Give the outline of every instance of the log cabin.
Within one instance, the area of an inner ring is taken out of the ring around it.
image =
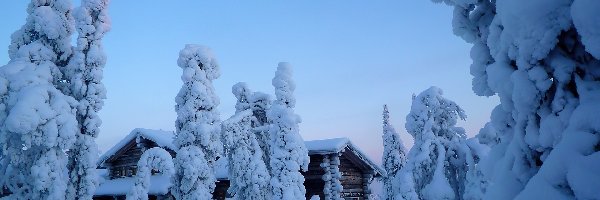
[[[335,138],[322,140],[306,141],[305,144],[309,152],[310,160],[308,171],[301,173],[305,176],[306,199],[318,194],[321,199],[325,199],[324,187],[325,183],[323,177],[327,170],[333,169],[339,171],[341,175],[340,180],[342,187],[341,196],[347,200],[364,200],[369,199],[371,192],[369,185],[373,179],[382,175],[382,169],[371,160],[346,138]],[[126,194],[134,184],[137,162],[145,150],[154,147],[160,147],[168,151],[174,158],[176,154],[173,142],[174,132],[144,129],[135,129],[100,157],[98,165],[100,184],[96,191],[94,198],[98,200],[117,199],[125,199]],[[214,172],[217,179],[215,191],[213,193],[213,199],[223,200],[228,197],[227,190],[229,186],[227,159],[218,159]],[[152,175],[149,191],[149,200],[174,199],[169,191],[171,185],[169,177],[162,175]],[[322,164],[325,160],[340,160],[324,168]]]

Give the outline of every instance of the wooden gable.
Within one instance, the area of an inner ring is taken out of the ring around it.
[[[113,155],[108,158],[104,162],[103,166],[109,169],[109,178],[111,179],[123,177],[129,177],[134,176],[137,172],[137,163],[140,159],[143,152],[147,149],[155,147],[159,147],[156,143],[150,140],[142,138],[137,139],[133,139],[128,142],[120,149]],[[173,157],[175,156],[175,152],[171,149],[165,148],[171,155]]]

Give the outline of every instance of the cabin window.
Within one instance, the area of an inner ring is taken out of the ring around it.
[[[126,171],[127,171],[127,176],[130,177],[134,176],[136,175],[136,171],[137,171],[136,167],[128,167]]]
[[[119,173],[120,177],[126,177],[127,176],[126,171],[126,167],[121,167],[121,170],[120,168]]]
[[[131,172],[131,176],[136,176],[137,172],[137,166],[134,166],[130,168]]]
[[[121,170],[121,168],[114,167],[112,171],[113,177],[117,178],[122,177]]]

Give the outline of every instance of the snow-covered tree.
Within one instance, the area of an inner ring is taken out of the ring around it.
[[[523,1],[516,0],[494,1],[434,0],[454,6],[453,32],[473,45],[471,52],[473,63],[470,68],[473,76],[473,90],[477,95],[488,96],[497,95],[501,102],[492,113],[491,122],[497,133],[499,144],[493,146],[488,158],[481,160],[482,171],[490,184],[486,191],[484,199],[543,199],[552,198],[591,199],[600,198],[600,194],[590,188],[600,188],[597,151],[600,141],[597,117],[598,107],[598,95],[599,75],[596,70],[600,67],[600,34],[598,34],[600,17],[596,12],[600,7],[600,2],[593,0],[545,0]]]
[[[98,135],[101,121],[97,113],[103,106],[103,101],[106,97],[106,91],[101,81],[103,68],[106,62],[106,56],[103,51],[102,40],[105,34],[110,28],[110,23],[107,12],[109,0],[82,0],[81,5],[74,13],[76,25],[76,29],[78,33],[77,45],[69,62],[64,73],[64,78],[68,84],[63,90],[78,101],[77,118],[80,134],[78,134],[74,146],[69,151],[69,185],[67,193],[67,199],[92,199],[97,184],[96,165],[98,157],[98,151],[95,139]]]
[[[41,60],[37,63],[31,63],[28,56],[13,59],[6,65],[0,68],[0,114],[0,146],[2,147],[3,159],[7,159],[9,165],[3,175],[7,180],[6,185],[16,199],[64,199],[67,185],[67,158],[64,151],[70,148],[74,142],[77,125],[75,117],[75,100],[61,93],[52,83],[53,78],[50,72],[50,66],[55,66],[51,61]],[[19,53],[26,54],[44,59],[48,59],[54,53],[42,45],[32,45],[21,46]]]
[[[22,47],[32,45],[43,46],[43,50],[35,47],[41,51],[48,51],[35,53],[28,58],[32,63],[36,63],[42,60],[51,62],[55,65],[49,65],[51,73],[53,77],[52,83],[56,85],[63,81],[62,72],[69,61],[69,59],[72,55],[71,36],[74,29],[74,21],[72,15],[72,6],[70,0],[47,0],[43,1],[37,0],[32,0],[29,4],[27,9],[28,15],[25,24],[11,36],[11,43],[8,51],[10,59],[24,58],[24,55],[20,54]],[[43,58],[34,54],[45,54]]]
[[[498,143],[498,139],[496,135],[496,130],[489,121],[479,132],[476,136],[465,141],[464,148],[466,163],[468,167],[465,182],[464,192],[462,196],[464,200],[482,200],[489,184],[482,171],[482,167],[480,164],[483,159],[487,159],[490,148]]]
[[[235,199],[271,199],[270,188],[270,176],[262,157],[263,153],[253,132],[252,127],[252,122],[254,118],[250,109],[237,113],[229,119],[223,122],[223,137],[228,154],[227,156],[229,164],[229,176],[231,184],[228,193],[233,195]]]
[[[232,92],[237,99],[236,108],[236,113],[238,113],[246,110],[251,108],[251,104],[249,101],[249,99],[252,94],[246,83],[242,82],[239,82],[232,87]]]
[[[463,143],[466,137],[464,129],[455,126],[458,119],[465,119],[464,111],[454,102],[442,97],[442,90],[436,87],[431,87],[414,98],[412,104],[410,113],[406,117],[406,129],[415,139],[414,145],[410,151],[408,157],[407,170],[402,170],[408,172],[414,182],[414,190],[420,199],[460,199],[464,190],[464,183],[466,168]],[[401,184],[404,177],[400,176],[398,180]],[[414,196],[414,194],[401,194],[404,196]]]
[[[61,69],[63,69],[71,55],[70,37],[73,29],[70,0],[50,0],[48,1],[32,1],[27,8],[28,16],[24,25],[12,35],[12,42],[9,47],[9,56],[11,60],[8,64],[0,68],[0,144],[3,162],[9,165],[3,167],[3,179],[10,180],[5,182],[8,189],[13,193],[11,197],[17,199],[64,199],[67,186],[67,158],[64,152],[72,146],[77,128],[75,113],[76,101],[57,89],[57,85],[62,79]]]
[[[150,179],[151,175],[155,172],[162,175],[171,176],[175,173],[174,167],[173,160],[170,154],[165,150],[159,147],[155,147],[147,150],[142,154],[140,159],[137,164],[137,172],[135,177],[135,181],[134,185],[131,189],[127,195],[126,200],[148,200],[148,193],[150,185]]]
[[[463,146],[465,154],[465,158],[467,166],[467,171],[464,184],[464,191],[461,197],[466,200],[479,200],[483,199],[483,193],[484,195],[488,185],[488,182],[483,175],[479,163],[482,158],[486,157],[490,147],[485,144],[480,143],[478,138],[476,137],[467,140]],[[483,129],[480,132],[488,130]]]
[[[332,155],[324,155],[323,161],[320,165],[321,168],[323,168],[324,174],[322,178],[324,182],[324,200],[344,200],[341,196],[341,192],[343,191],[343,187],[341,184],[340,180],[342,176],[339,170],[340,161],[339,158],[340,154],[336,154]]]
[[[213,198],[211,194],[215,187],[215,180],[213,170],[215,162],[221,155],[223,148],[220,138],[220,120],[217,108],[219,100],[214,91],[212,81],[220,76],[219,67],[211,50],[206,47],[198,45],[187,45],[179,54],[178,64],[183,70],[182,80],[184,83],[177,96],[175,109],[177,113],[175,145],[179,148],[175,161],[176,173],[173,177],[172,193],[178,199],[186,199],[193,198],[208,199]]]
[[[265,93],[259,92],[253,92],[249,99],[251,107],[255,120],[252,126],[260,147],[263,153],[263,160],[267,166],[267,169],[272,176],[270,165],[270,154],[269,156],[270,148],[270,143],[269,128],[270,124],[268,123],[267,112],[271,105],[271,96]]]
[[[291,65],[281,62],[278,66],[275,76],[272,81],[275,91],[276,99],[271,107],[268,111],[267,116],[270,123],[270,163],[272,176],[271,183],[273,195],[272,199],[304,199],[306,191],[304,185],[304,178],[299,170],[307,171],[309,162],[308,150],[306,148],[303,140],[299,133],[298,123],[301,122],[300,116],[294,113],[295,101],[293,94],[295,87],[292,77]]]
[[[248,87],[246,83],[241,82],[236,84],[232,87],[232,91],[238,100],[236,104],[236,113],[247,109],[251,109],[253,114],[252,127],[256,138],[263,153],[262,159],[267,166],[267,169],[270,173],[269,158],[269,125],[267,117],[267,111],[271,104],[271,99],[269,95],[261,92],[252,92]]]
[[[394,199],[394,195],[399,193],[400,186],[402,183],[396,180],[397,175],[406,163],[406,150],[400,137],[393,127],[389,122],[389,112],[387,106],[388,105],[384,105],[383,116],[383,143],[384,149],[382,159],[382,163],[383,167],[386,171],[386,175],[383,179],[384,189],[384,198],[388,200]]]

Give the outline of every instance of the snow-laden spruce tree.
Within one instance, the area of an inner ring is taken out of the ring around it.
[[[75,109],[76,101],[70,97],[65,95],[55,88],[52,82],[53,78],[50,71],[51,66],[56,66],[48,60],[54,57],[54,52],[39,43],[21,46],[18,54],[22,56],[14,58],[6,65],[0,68],[0,144],[3,159],[9,162],[3,178],[7,179],[6,185],[16,199],[64,199],[67,186],[67,158],[64,151],[70,148],[74,142],[77,129],[77,123],[75,117]],[[41,59],[35,63],[30,62],[31,56]]]
[[[460,199],[464,190],[464,182],[466,170],[465,157],[463,144],[466,137],[464,129],[455,126],[458,119],[465,119],[464,111],[454,102],[442,97],[442,90],[436,87],[431,87],[414,98],[412,104],[410,113],[406,116],[406,122],[405,126],[408,133],[412,135],[415,141],[408,155],[408,161],[405,167],[407,170],[401,169],[409,175],[414,182],[414,190],[420,199]],[[414,198],[414,194],[401,194],[406,199]],[[400,176],[396,179],[402,184],[405,177]]]
[[[27,8],[28,16],[24,25],[11,36],[12,41],[9,47],[9,56],[11,60],[8,64],[0,68],[0,144],[3,161],[9,164],[4,169],[3,179],[9,180],[5,184],[12,193],[11,198],[20,199],[64,199],[67,186],[67,158],[63,151],[70,149],[74,141],[77,125],[75,114],[76,101],[59,90],[56,85],[61,82],[62,74],[60,70],[65,66],[71,54],[70,38],[73,28],[70,0],[50,0],[48,1],[32,1]]]
[[[231,184],[228,193],[233,195],[234,199],[247,199],[252,200],[271,199],[270,184],[270,176],[262,157],[263,153],[254,134],[252,127],[252,121],[254,121],[252,110],[248,109],[243,111],[237,112],[234,116],[223,122],[222,128],[223,130],[223,140],[228,153],[227,155],[229,166],[229,177]]]
[[[488,154],[491,146],[492,147],[498,143],[498,139],[496,136],[496,131],[492,124],[488,122],[479,132],[475,137],[467,139],[463,145],[465,154],[466,163],[468,168],[465,181],[464,194],[463,192],[462,198],[466,200],[481,200],[483,197],[489,184],[482,171],[481,160],[489,158]]]
[[[343,191],[343,187],[340,181],[342,176],[339,170],[340,160],[339,161],[340,154],[336,155],[324,155],[322,163],[320,165],[321,168],[323,168],[324,174],[322,178],[324,182],[324,187],[323,191],[324,195],[324,199],[329,200],[344,200],[341,196],[341,192]]]
[[[253,117],[252,125],[253,131],[261,149],[263,153],[263,162],[267,165],[267,169],[270,173],[269,158],[269,125],[267,117],[267,111],[271,104],[271,97],[267,94],[260,92],[252,92],[248,87],[246,83],[241,82],[236,84],[232,87],[232,91],[238,100],[236,106],[236,113],[248,109],[252,110]]]
[[[220,76],[218,64],[211,50],[204,46],[188,44],[179,54],[178,64],[183,70],[182,80],[184,84],[177,95],[175,109],[177,113],[176,128],[176,135],[174,142],[178,149],[175,162],[176,173],[173,177],[172,193],[178,199],[188,199],[192,198],[207,199],[213,198],[211,194],[215,187],[214,166],[215,162],[222,153],[223,148],[220,138],[220,120],[217,108],[219,101],[213,88],[212,81]]]
[[[292,79],[292,71],[291,66],[287,63],[281,62],[278,66],[275,76],[272,81],[275,91],[276,99],[273,103],[267,114],[270,125],[270,164],[272,176],[271,181],[273,199],[283,199],[287,200],[298,199],[304,199],[306,191],[304,185],[304,178],[299,170],[308,171],[309,157],[303,140],[299,133],[298,123],[301,122],[300,116],[294,113],[295,101],[293,94],[295,89],[295,85]]]
[[[600,2],[592,0],[544,0],[522,1],[517,0],[497,1],[486,0],[480,1],[442,0],[454,7],[453,32],[474,46],[471,50],[473,83],[473,89],[476,94],[484,96],[498,95],[500,103],[492,113],[491,122],[496,129],[500,143],[492,148],[489,159],[481,160],[482,171],[490,184],[486,191],[484,199],[536,199],[559,198],[594,199],[600,198],[600,193],[590,188],[600,188],[597,151],[600,141],[597,112],[598,108],[598,94],[599,75],[596,70],[600,67],[600,30],[598,10]]]
[[[263,160],[267,166],[267,171],[268,169],[270,175],[272,175],[270,165],[270,155],[269,157],[270,147],[269,125],[267,114],[267,112],[271,105],[271,96],[265,93],[259,92],[253,92],[249,99],[250,104],[255,120],[252,126],[260,147],[263,153]]]
[[[394,199],[394,195],[399,193],[401,182],[397,181],[396,177],[397,177],[400,171],[406,163],[406,150],[400,137],[393,127],[389,122],[389,112],[387,106],[388,105],[384,105],[383,116],[383,143],[384,149],[382,159],[382,163],[383,167],[386,171],[386,175],[383,179],[384,189],[384,198],[390,200]]]
[[[150,185],[150,178],[153,172],[153,171],[159,174],[167,176],[172,176],[175,172],[174,167],[173,160],[170,154],[165,150],[159,147],[155,147],[147,150],[141,155],[140,159],[137,164],[137,172],[135,177],[135,181],[134,185],[131,189],[127,195],[126,200],[148,200],[148,193]]]
[[[78,33],[77,45],[74,49],[73,54],[64,72],[64,77],[68,84],[63,90],[79,102],[77,109],[77,120],[80,133],[77,135],[75,144],[69,151],[69,182],[67,194],[67,199],[92,199],[97,184],[96,165],[98,157],[98,151],[95,139],[98,135],[101,121],[97,113],[102,108],[106,93],[102,80],[103,68],[106,62],[106,56],[103,51],[102,40],[104,36],[110,29],[110,23],[107,11],[108,9],[109,0],[82,0],[81,5],[74,13],[76,29]]]

